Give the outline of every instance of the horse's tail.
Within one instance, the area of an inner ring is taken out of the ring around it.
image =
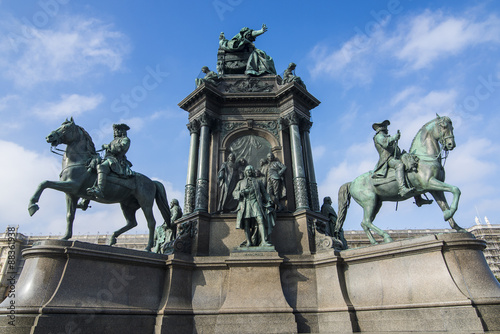
[[[348,182],[341,186],[339,190],[338,197],[338,216],[336,225],[338,231],[342,227],[346,217],[348,208],[349,208],[351,196],[350,191],[351,182]]]
[[[156,188],[155,200],[163,218],[167,225],[170,227],[171,213],[168,202],[167,197],[166,191],[164,186],[161,182],[157,181],[154,181]]]

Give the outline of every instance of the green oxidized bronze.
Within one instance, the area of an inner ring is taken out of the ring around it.
[[[218,84],[220,78],[216,72],[210,70],[207,66],[203,66],[201,71],[205,74],[204,78],[197,78],[195,79],[196,85],[197,87],[201,85],[202,83],[207,82],[216,85]]]
[[[174,198],[171,202],[170,207],[171,214],[171,218],[169,223],[165,222],[161,225],[156,228],[154,238],[154,245],[152,251],[153,253],[157,253],[164,254],[165,252],[166,245],[177,237],[177,227],[175,221],[182,217],[183,213],[181,208],[180,208],[178,200]]]
[[[270,236],[275,225],[275,219],[276,219],[274,206],[270,197],[266,190],[262,181],[256,177],[254,169],[252,165],[247,165],[244,171],[244,178],[238,182],[233,192],[233,197],[239,201],[237,210],[236,229],[244,229],[246,241],[241,244],[246,247],[255,246],[265,247],[272,246],[270,242]]]
[[[295,72],[296,64],[292,62],[292,63],[289,64],[288,68],[284,71],[282,84],[283,83],[284,84],[293,82],[297,82],[297,83],[305,88],[307,87],[300,77],[295,75]]]
[[[234,36],[231,40],[226,40],[224,33],[220,33],[219,40],[218,63],[217,68],[219,75],[234,74],[245,74],[254,76],[258,76],[266,74],[272,74],[276,75],[276,71],[273,59],[262,50],[256,48],[253,42],[256,40],[256,37],[261,35],[267,31],[267,27],[264,23],[261,30],[253,30],[247,27],[242,28],[239,33]]]
[[[459,188],[444,182],[445,171],[442,165],[443,153],[453,150],[455,146],[452,123],[449,117],[438,117],[428,122],[420,129],[413,140],[409,153],[401,153],[397,145],[397,141],[400,136],[399,132],[394,136],[389,136],[387,132],[388,121],[373,124],[373,128],[377,132],[373,139],[380,157],[375,169],[358,177],[354,181],[344,184],[339,190],[338,199],[339,203],[338,216],[335,233],[339,233],[345,220],[351,197],[363,208],[364,212],[361,225],[372,244],[376,243],[371,230],[382,236],[385,242],[392,241],[391,237],[384,231],[373,224],[373,220],[380,209],[383,201],[402,201],[414,197],[418,206],[431,203],[423,199],[419,196],[429,192],[443,211],[444,219],[448,221],[451,227],[459,232],[467,232],[452,219],[458,207],[460,195]],[[451,205],[447,203],[444,192],[450,192],[454,195]]]
[[[37,204],[43,191],[48,188],[66,193],[67,213],[67,228],[63,240],[71,239],[76,209],[80,207],[86,209],[90,200],[105,204],[120,203],[127,225],[112,233],[108,244],[112,245],[116,243],[116,237],[138,225],[134,214],[138,209],[142,209],[147,221],[149,232],[149,239],[145,250],[150,251],[153,246],[154,235],[156,222],[153,213],[153,204],[155,200],[165,222],[170,225],[171,214],[168,204],[165,188],[160,182],[154,181],[139,173],[133,173],[128,169],[131,165],[126,159],[125,154],[131,142],[126,137],[127,125],[115,125],[115,139],[108,145],[102,145],[106,151],[105,159],[100,163],[100,157],[96,150],[91,138],[87,131],[74,123],[73,118],[62,123],[60,127],[49,134],[46,139],[54,148],[60,144],[66,144],[59,181],[45,181],[41,183],[30,200],[28,209],[31,216],[40,208]],[[84,203],[78,207],[77,203],[80,198],[84,199]],[[99,188],[99,193],[94,191],[96,181]],[[102,174],[106,173],[101,182],[97,181]],[[96,170],[102,165],[102,171]]]

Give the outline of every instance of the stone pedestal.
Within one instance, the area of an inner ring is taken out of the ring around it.
[[[215,333],[296,333],[297,327],[292,309],[288,304],[284,296],[280,281],[280,272],[279,267],[283,261],[273,249],[263,249],[259,247],[252,247],[247,250],[240,249],[233,251],[225,261],[229,269],[229,278],[228,289],[225,301],[219,310],[215,328]]]
[[[68,241],[43,241],[24,251],[26,262],[20,278],[15,287],[15,298],[5,300],[0,306],[0,333],[11,334],[44,333],[169,333],[335,333],[368,332],[471,332],[500,331],[500,285],[490,271],[482,253],[485,243],[466,233],[449,233],[336,252],[332,249],[316,249],[316,253],[282,254],[272,249],[251,248],[236,250],[233,246],[227,255],[194,256],[178,253],[168,256],[115,247]],[[15,326],[8,325],[11,301],[15,304]],[[241,241],[242,233],[228,239]],[[242,231],[228,230],[229,236]]]

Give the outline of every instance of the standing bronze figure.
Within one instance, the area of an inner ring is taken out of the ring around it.
[[[253,166],[249,165],[244,169],[245,177],[239,181],[233,193],[234,198],[239,201],[237,212],[236,228],[245,230],[246,241],[245,245],[248,247],[253,246],[272,246],[269,240],[270,235],[275,224],[271,200],[263,184],[255,175]]]

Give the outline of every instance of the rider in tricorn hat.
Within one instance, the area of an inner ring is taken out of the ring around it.
[[[133,165],[127,160],[125,153],[126,154],[130,146],[130,140],[127,136],[127,131],[131,128],[125,124],[113,124],[114,134],[114,139],[109,144],[105,144],[101,147],[106,150],[105,156],[101,163],[97,167],[98,178],[97,179],[97,185],[87,189],[87,194],[97,197],[103,198],[104,196],[103,192],[106,182],[107,175],[111,172],[115,172],[118,176],[126,178],[133,176],[134,172],[129,168]]]
[[[401,135],[399,129],[396,134],[393,136],[388,135],[388,130],[387,128],[390,124],[389,120],[385,120],[380,123],[375,123],[371,126],[376,132],[373,138],[375,146],[379,154],[379,160],[373,172],[372,178],[386,178],[389,167],[395,169],[396,177],[399,187],[399,195],[404,196],[414,190],[414,188],[406,186],[404,176],[404,165],[400,159],[401,157],[401,152],[397,144],[398,141]]]

